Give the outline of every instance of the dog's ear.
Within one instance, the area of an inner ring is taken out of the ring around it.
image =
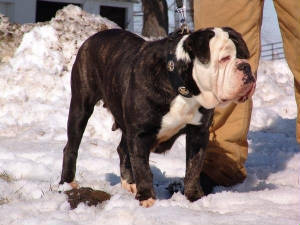
[[[222,29],[229,34],[229,38],[232,40],[235,45],[237,50],[237,54],[236,57],[240,59],[248,59],[250,56],[250,54],[247,46],[245,42],[242,37],[242,35],[233,29],[229,27],[223,27]]]
[[[183,45],[184,50],[189,54],[192,59],[193,59],[197,57],[201,63],[206,64],[210,61],[210,51],[209,42],[212,37],[214,37],[215,33],[213,32],[211,28],[208,28],[204,30],[199,30],[190,34],[188,38],[185,41]]]

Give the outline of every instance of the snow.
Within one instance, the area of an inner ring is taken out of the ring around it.
[[[98,16],[93,16],[83,12],[78,7],[70,6],[61,11],[50,23],[32,25],[32,29],[25,33],[13,55],[0,63],[0,224],[46,225],[117,224],[205,224],[248,225],[252,224],[293,225],[300,223],[300,184],[299,180],[300,168],[300,156],[299,147],[295,139],[295,128],[296,108],[293,89],[293,78],[285,61],[261,61],[258,73],[257,89],[254,98],[254,106],[249,135],[249,156],[247,162],[248,177],[243,183],[230,188],[216,187],[213,193],[193,203],[190,202],[179,192],[170,197],[166,187],[172,182],[181,182],[185,172],[184,136],[180,138],[167,155],[152,154],[150,160],[152,171],[154,175],[154,184],[158,199],[153,207],[147,209],[140,207],[134,196],[120,188],[119,160],[116,148],[120,139],[120,131],[112,132],[111,128],[113,121],[111,116],[100,104],[95,107],[94,113],[89,122],[80,147],[77,166],[76,179],[81,186],[103,190],[112,194],[112,199],[93,208],[81,203],[76,209],[71,210],[65,195],[58,192],[58,184],[60,177],[62,162],[62,150],[66,142],[66,127],[70,97],[69,81],[71,68],[78,48],[87,37],[101,29],[117,27],[114,24]]]

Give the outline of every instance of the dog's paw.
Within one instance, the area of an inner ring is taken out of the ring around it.
[[[148,208],[154,205],[155,201],[156,200],[152,198],[148,198],[150,199],[140,201],[140,205],[146,208]]]
[[[137,192],[136,184],[132,183],[134,184],[130,184],[125,180],[121,179],[121,184],[122,188],[134,194],[138,193]]]
[[[74,189],[78,189],[79,188],[79,184],[75,181],[72,181],[72,182],[68,184]]]
[[[58,187],[58,191],[62,192],[67,191],[74,189],[78,189],[79,188],[79,184],[75,181],[73,181],[69,183],[65,182],[64,183],[59,185]]]
[[[192,202],[196,201],[205,196],[204,192],[201,190],[192,191],[188,192],[185,190],[184,194],[188,200]]]

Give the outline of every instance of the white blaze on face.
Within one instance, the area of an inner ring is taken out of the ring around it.
[[[201,92],[198,96],[194,96],[200,104],[206,108],[213,108],[222,103],[224,99],[230,99],[235,93],[236,86],[240,86],[241,78],[237,78],[235,73],[236,69],[236,48],[233,42],[229,37],[228,33],[224,31],[220,28],[214,28],[213,30],[215,34],[211,39],[209,43],[210,51],[210,60],[208,64],[204,64],[199,61],[199,59],[195,58],[194,61],[193,73],[192,76]]]

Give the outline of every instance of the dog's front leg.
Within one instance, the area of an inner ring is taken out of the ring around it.
[[[184,181],[184,193],[190,201],[195,201],[204,196],[204,193],[200,184],[200,174],[203,166],[205,155],[205,149],[207,145],[208,141],[209,135],[208,129],[201,126],[188,125],[186,128],[186,173]]]
[[[145,207],[149,207],[153,205],[155,201],[155,195],[153,187],[153,176],[150,169],[149,162],[150,149],[153,144],[155,139],[151,135],[141,134],[134,137],[128,137],[127,141],[128,143],[128,147],[133,176],[136,183],[137,190],[136,199],[139,200],[141,205]]]

